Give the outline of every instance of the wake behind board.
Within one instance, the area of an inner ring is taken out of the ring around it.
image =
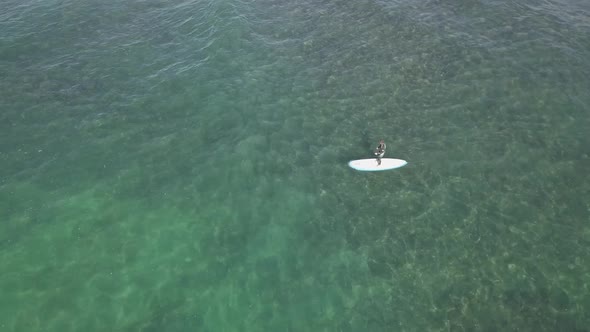
[[[380,171],[393,169],[401,167],[406,165],[407,163],[405,160],[389,158],[381,158],[381,164],[379,165],[376,158],[370,159],[352,160],[347,164],[354,169],[360,171]]]

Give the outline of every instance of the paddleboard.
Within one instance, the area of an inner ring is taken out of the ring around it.
[[[389,158],[381,158],[381,164],[379,165],[376,158],[370,159],[352,160],[347,164],[354,169],[360,171],[380,171],[393,169],[401,167],[406,165],[407,163],[405,160]]]

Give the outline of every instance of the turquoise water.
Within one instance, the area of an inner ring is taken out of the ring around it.
[[[588,331],[590,319],[590,5],[583,0],[469,1],[249,1],[229,0],[193,1],[3,0],[0,23],[0,330],[9,331]],[[368,157],[381,137],[388,143],[387,156],[409,160],[405,168],[370,175],[348,169],[347,160]]]

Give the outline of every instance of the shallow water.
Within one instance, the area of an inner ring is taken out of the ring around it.
[[[590,156],[590,6],[583,0],[528,0],[523,3],[492,1],[222,1],[4,1],[0,21],[0,326],[3,331],[584,331],[590,324]],[[354,172],[346,166],[347,160],[368,157],[381,137],[388,143],[387,157],[406,159],[410,164],[398,170],[369,174]]]

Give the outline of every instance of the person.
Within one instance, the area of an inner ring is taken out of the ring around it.
[[[386,148],[386,144],[385,144],[384,140],[380,140],[379,144],[375,150],[374,153],[375,157],[376,155],[378,165],[382,164],[381,163],[381,158],[384,156]]]

